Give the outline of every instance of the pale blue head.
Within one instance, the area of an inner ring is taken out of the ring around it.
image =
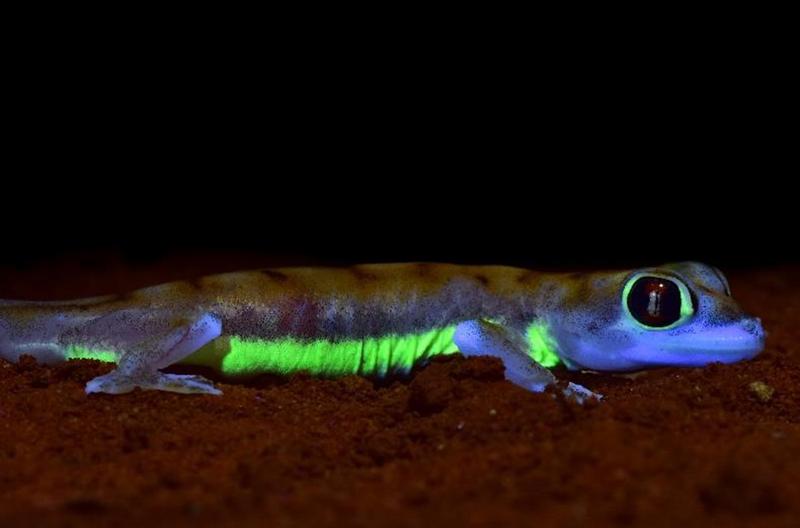
[[[764,348],[765,334],[759,319],[746,314],[732,297],[727,280],[718,269],[697,262],[685,262],[627,272],[580,276],[573,279],[560,306],[558,320],[550,320],[550,330],[557,343],[559,354],[569,367],[605,371],[623,371],[664,366],[700,366],[715,362],[730,363],[753,358]]]

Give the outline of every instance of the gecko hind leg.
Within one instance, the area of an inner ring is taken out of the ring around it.
[[[119,394],[129,392],[138,387],[144,390],[158,390],[188,394],[192,393],[218,395],[223,393],[210,382],[201,376],[164,373],[158,370],[176,362],[192,353],[219,336],[222,328],[221,321],[215,316],[206,313],[194,318],[174,319],[167,329],[163,329],[152,338],[130,345],[122,355],[116,369],[109,373],[90,380],[85,387],[86,393],[100,393]],[[162,320],[155,324],[141,323],[143,331],[164,326]]]
[[[506,379],[512,383],[533,392],[543,392],[548,386],[557,384],[557,378],[546,368],[535,362],[527,353],[527,342],[521,334],[501,325],[482,320],[464,321],[457,326],[454,338],[455,343],[464,356],[492,356],[501,359],[504,365]],[[589,398],[599,398],[603,397],[577,384],[569,383],[562,393],[582,403]]]

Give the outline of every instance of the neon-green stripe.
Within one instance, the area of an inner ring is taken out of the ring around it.
[[[242,338],[235,336],[218,338],[182,361],[181,364],[205,366],[213,368],[227,375],[242,376],[264,373],[288,374],[293,372],[306,371],[313,375],[336,376],[354,374],[373,376],[383,376],[396,373],[407,373],[418,362],[432,356],[459,353],[453,341],[455,325],[418,334],[337,341],[318,340],[304,341],[289,337],[270,341]],[[556,344],[545,323],[535,322],[527,328],[531,358],[544,367],[552,367],[561,363],[556,351]],[[106,362],[116,362],[116,353],[72,345],[67,348],[66,359],[91,359]]]
[[[334,376],[353,374],[381,376],[397,373],[407,373],[419,361],[435,355],[458,353],[453,340],[455,325],[418,334],[404,335],[393,335],[377,338],[352,339],[339,341],[317,340],[304,341],[289,337],[270,341],[236,337],[220,338],[199,350],[180,363],[208,366],[232,376],[243,376],[269,372],[279,374],[306,371],[313,375]]]
[[[69,345],[66,350],[65,357],[67,360],[80,359],[88,359],[106,362],[116,362],[116,355],[114,352],[91,349],[74,345]]]
[[[539,364],[547,368],[557,366],[561,361],[557,353],[557,342],[550,333],[548,325],[545,322],[535,321],[527,328],[527,335],[530,347],[529,354],[531,358]]]

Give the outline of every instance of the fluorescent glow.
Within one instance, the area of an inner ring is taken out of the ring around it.
[[[688,288],[682,281],[674,277],[669,277],[656,272],[651,272],[647,271],[636,274],[629,278],[623,289],[622,296],[622,302],[623,310],[632,321],[641,328],[649,330],[658,331],[669,330],[681,325],[686,322],[688,318],[694,314],[694,308]],[[638,279],[645,276],[650,277],[655,277],[670,281],[678,287],[681,299],[680,314],[680,318],[670,325],[663,327],[653,327],[645,325],[640,322],[631,314],[627,304],[627,298],[633,286]]]
[[[527,335],[530,347],[529,354],[531,358],[543,367],[550,368],[558,365],[561,361],[557,353],[557,343],[550,333],[548,325],[542,322],[534,322],[527,328]]]
[[[271,373],[286,375],[294,372],[305,371],[312,375],[330,376],[359,375],[382,377],[392,374],[407,373],[418,363],[437,355],[455,354],[459,352],[453,341],[455,325],[418,334],[385,336],[378,338],[352,339],[339,341],[317,340],[304,341],[289,337],[270,341],[255,339],[246,339],[236,336],[224,336],[216,339],[178,363],[183,364],[209,367],[230,376],[243,376]],[[528,327],[527,334],[530,345],[529,355],[537,363],[548,368],[560,364],[555,340],[551,336],[547,325],[543,323],[533,323]],[[116,362],[116,354],[110,351],[96,350],[78,346],[69,346],[66,355],[66,359],[89,359],[107,362]]]
[[[95,360],[105,362],[116,362],[117,357],[115,353],[110,351],[96,350],[78,346],[72,345],[68,346],[64,357],[68,360],[85,359]]]
[[[185,359],[180,363],[212,367],[229,376],[244,376],[265,373],[287,374],[300,371],[306,371],[313,375],[334,376],[353,374],[382,377],[388,374],[409,372],[416,363],[435,355],[458,353],[458,349],[453,342],[454,326],[422,333],[402,336],[394,335],[377,338],[351,339],[339,341],[317,340],[304,341],[289,337],[270,341],[242,338],[235,336],[218,338]]]

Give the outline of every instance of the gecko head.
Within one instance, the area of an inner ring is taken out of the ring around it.
[[[571,303],[578,308],[573,310],[565,309],[565,323],[556,330],[560,354],[569,366],[598,370],[622,371],[663,366],[700,366],[715,362],[731,363],[752,358],[764,348],[765,334],[759,319],[746,314],[732,298],[728,281],[717,268],[694,262],[685,262],[621,273],[613,273],[586,278],[585,283],[577,289],[593,300]]]

